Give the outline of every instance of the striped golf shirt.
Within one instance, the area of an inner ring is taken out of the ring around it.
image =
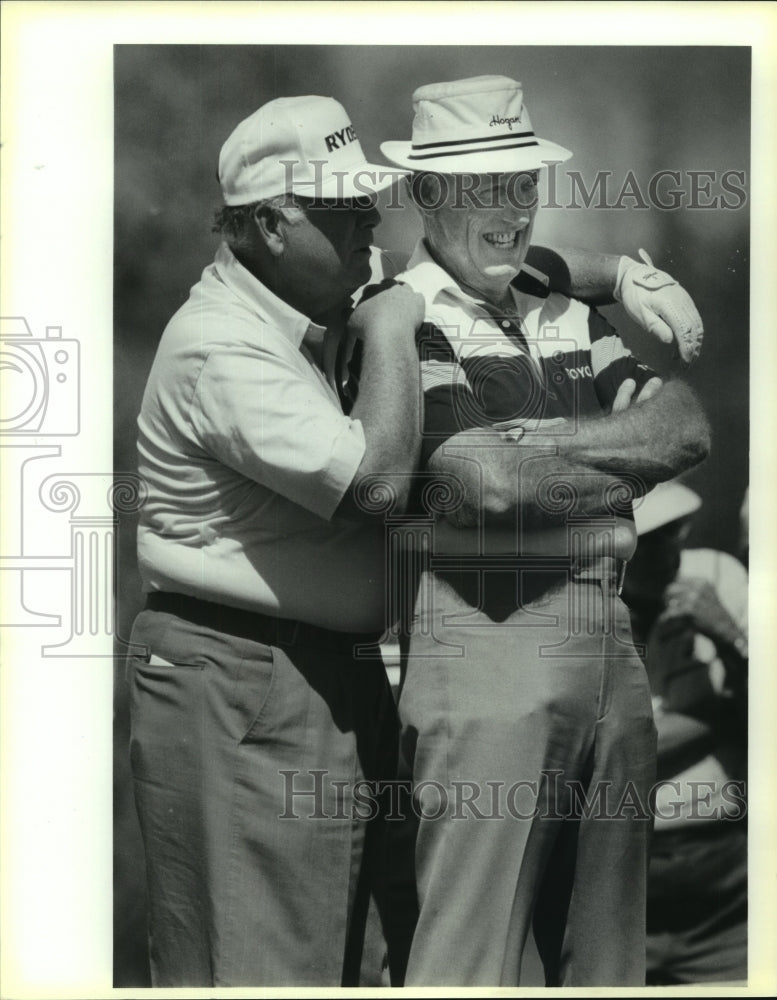
[[[500,311],[483,300],[468,295],[432,258],[422,240],[409,261],[408,270],[397,277],[426,298],[425,322],[417,335],[425,407],[423,461],[450,437],[461,431],[505,421],[526,421],[529,430],[533,419],[596,417],[609,412],[620,385],[626,378],[634,378],[638,389],[656,373],[633,357],[614,329],[595,309],[554,292],[541,296],[521,290],[529,284],[522,272],[510,287],[514,309]],[[532,292],[538,291],[538,282],[531,282]]]

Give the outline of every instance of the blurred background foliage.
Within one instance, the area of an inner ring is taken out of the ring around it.
[[[572,150],[575,156],[555,171],[555,198],[543,187],[534,242],[631,254],[644,246],[657,266],[668,269],[693,296],[705,324],[704,351],[688,377],[705,405],[713,427],[713,451],[705,464],[686,478],[705,499],[689,543],[738,552],[738,513],[748,478],[749,349],[749,194],[733,195],[720,186],[722,175],[735,170],[745,177],[729,181],[748,193],[750,124],[750,50],[743,47],[536,47],[507,46],[121,45],[115,47],[114,390],[114,450],[116,471],[135,470],[135,423],[147,374],[163,328],[212,258],[219,238],[211,231],[213,212],[221,203],[216,174],[219,147],[237,123],[263,103],[280,95],[319,94],[335,97],[348,109],[367,158],[381,164],[380,140],[410,138],[412,92],[423,83],[486,74],[505,74],[521,81],[535,132]],[[115,841],[115,986],[147,986],[142,854],[128,777],[126,691],[120,667],[116,677],[114,819]],[[118,633],[125,639],[142,602],[134,552],[134,521],[122,521],[119,540]],[[383,217],[376,241],[384,249],[410,251],[422,229],[402,194],[403,208],[389,208],[391,193],[382,195]],[[663,373],[672,370],[671,352],[650,340],[629,321],[619,305],[602,310],[636,353]],[[583,207],[567,171],[578,171],[588,190],[605,171],[605,203],[621,207]],[[661,170],[680,172],[680,183],[665,177],[659,195],[668,204],[674,188],[679,207],[665,210],[650,201],[650,180]]]

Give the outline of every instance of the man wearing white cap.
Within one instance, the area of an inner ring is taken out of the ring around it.
[[[148,603],[135,622],[131,642],[146,651],[130,658],[131,760],[147,865],[153,986],[263,986],[379,984],[384,946],[375,915],[377,826],[353,808],[354,784],[392,776],[396,752],[396,718],[390,689],[375,645],[385,627],[383,527],[360,499],[359,488],[378,472],[393,491],[401,511],[418,454],[419,411],[414,333],[422,318],[422,300],[405,286],[388,288],[359,307],[345,326],[344,302],[370,278],[370,246],[379,215],[365,192],[390,185],[397,173],[367,163],[344,108],[328,97],[272,100],[238,126],[222,147],[218,172],[225,203],[220,219],[226,240],[164,332],[146,388],[139,420],[139,468],[149,488],[138,531],[138,556]],[[341,347],[348,336],[362,340],[360,395],[352,407],[342,400]]]
[[[519,275],[528,251],[537,207],[537,170],[572,154],[534,134],[518,82],[493,75],[423,87],[415,91],[412,142],[385,142],[380,148],[393,163],[415,171],[411,185],[425,233],[401,279],[425,296],[427,314],[419,345],[425,405],[422,469],[451,491],[434,527],[435,541],[423,569],[409,634],[407,668],[399,704],[405,753],[413,770],[420,821],[415,852],[419,913],[407,967],[406,985],[514,986],[520,983],[522,952],[532,924],[549,986],[624,986],[644,983],[646,866],[650,827],[649,794],[655,771],[655,731],[645,670],[632,645],[628,614],[617,591],[636,539],[629,499],[704,458],[709,443],[706,422],[689,388],[676,380],[665,384],[628,352],[610,325],[592,309],[557,294],[542,297],[523,291]],[[659,287],[671,279],[652,268],[647,280]]]

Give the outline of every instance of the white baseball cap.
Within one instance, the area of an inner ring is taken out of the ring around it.
[[[563,162],[573,155],[569,150],[535,136],[524,102],[521,83],[504,76],[491,75],[421,86],[413,94],[414,117],[411,142],[392,141],[381,143],[381,150],[391,162],[413,170],[447,174],[470,173],[514,173],[542,168],[548,161]]]
[[[335,99],[319,96],[301,96],[275,99],[261,107],[237,126],[221,148],[218,176],[225,204],[231,206],[242,205],[288,193],[295,193],[312,198],[349,198],[364,197],[388,187],[407,172],[370,163],[366,159],[352,124],[344,108]]]

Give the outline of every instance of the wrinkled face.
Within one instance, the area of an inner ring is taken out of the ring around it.
[[[367,198],[344,201],[304,199],[297,197],[303,211],[299,211],[286,232],[285,265],[294,269],[298,280],[304,283],[305,295],[323,309],[337,305],[369,280],[371,272],[369,262],[374,229],[380,220],[380,215],[372,199]]]
[[[458,282],[483,295],[497,300],[504,295],[510,282],[518,272],[525,259],[529,246],[538,203],[537,187],[538,171],[513,174],[449,175],[444,178],[448,190],[444,203],[423,213],[427,241],[435,258]]]

